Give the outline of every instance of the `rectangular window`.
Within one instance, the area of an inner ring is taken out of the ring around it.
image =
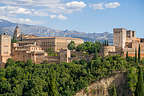
[[[4,54],[8,54],[8,52],[4,52]]]
[[[128,48],[132,48],[132,43],[128,43]]]
[[[8,45],[4,45],[4,47],[8,47]]]
[[[135,36],[135,32],[133,30],[132,35],[134,38]]]
[[[127,31],[127,37],[130,38],[130,31]]]

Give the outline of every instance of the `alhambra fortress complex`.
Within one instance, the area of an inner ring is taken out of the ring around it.
[[[78,38],[64,37],[39,37],[32,35],[25,35],[20,33],[20,30],[18,26],[16,26],[13,36],[13,40],[19,40],[19,41],[15,43],[11,43],[11,39],[12,39],[10,35],[4,34],[0,35],[0,66],[3,67],[5,66],[5,62],[6,63],[8,58],[11,58],[16,61],[22,61],[26,62],[29,58],[30,59],[34,62],[33,63],[39,64],[45,61],[46,61],[49,63],[51,63],[70,62],[70,54],[71,56],[70,50],[67,49],[68,44],[72,41],[74,41],[76,45],[76,46],[83,43],[84,41]],[[52,51],[52,52],[56,54],[49,56],[48,51]]]
[[[4,67],[6,62],[8,58],[11,58],[16,61],[22,61],[26,62],[29,58],[30,59],[36,64],[39,64],[45,61],[49,62],[50,63],[54,62],[56,63],[67,62],[71,62],[71,54],[70,50],[67,49],[68,44],[72,41],[74,41],[76,45],[76,46],[85,42],[83,40],[78,38],[64,37],[39,37],[32,35],[25,35],[20,33],[20,30],[18,26],[17,25],[14,31],[13,38],[15,40],[19,40],[19,41],[15,43],[11,43],[11,36],[10,36],[6,34],[1,34],[0,37],[0,67]],[[136,38],[136,32],[131,30],[127,30],[123,28],[116,28],[114,29],[113,30],[113,38],[114,36],[113,42],[114,42],[113,46],[104,46],[104,47],[103,55],[105,56],[109,55],[113,55],[117,54],[125,56],[128,51],[130,57],[135,55],[135,50],[137,49],[139,45],[142,47],[141,50],[141,57],[144,57],[144,49],[142,49],[144,46],[144,39],[138,38]],[[53,56],[49,56],[48,50],[53,50],[56,54]]]

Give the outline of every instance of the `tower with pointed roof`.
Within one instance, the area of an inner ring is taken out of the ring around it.
[[[14,31],[13,38],[13,40],[18,40],[20,36],[20,30],[18,26],[19,25],[17,25]]]

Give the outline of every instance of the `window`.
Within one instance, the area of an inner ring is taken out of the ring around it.
[[[127,37],[131,38],[130,37],[130,31],[127,31]]]
[[[8,54],[8,52],[4,52],[4,54]]]
[[[128,48],[132,48],[132,43],[128,43]]]
[[[132,37],[135,37],[135,32],[133,30],[132,35]]]
[[[4,45],[4,47],[8,47],[8,45]]]

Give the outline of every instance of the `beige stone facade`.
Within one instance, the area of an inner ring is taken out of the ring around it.
[[[3,34],[4,35],[0,35],[0,67],[3,67],[6,62],[8,58],[11,58],[11,37],[9,35]]]
[[[115,46],[104,46],[104,56],[110,55],[110,53],[112,53],[116,52],[116,50]]]
[[[116,28],[118,29],[113,29],[114,34],[113,32],[114,36],[113,34],[114,41],[113,39],[114,43],[113,41],[115,47],[122,48],[122,50],[125,46],[126,38],[126,29],[122,28]]]
[[[45,60],[48,63],[56,63],[67,62],[71,62],[69,61],[70,55],[70,50],[66,49],[62,49],[58,52],[53,52],[57,54],[54,56],[49,56],[49,53],[44,50],[39,46],[35,43],[37,42],[20,41],[21,42],[13,43],[12,46],[12,56],[11,54],[12,59],[14,59],[16,61],[22,61],[26,62],[29,58],[30,59],[34,62],[32,63],[39,64],[40,64],[44,62]]]
[[[68,44],[72,41],[74,41],[76,45],[76,46],[83,43],[84,41],[82,39],[78,38],[64,37],[37,37],[33,38],[28,38],[23,40],[23,41],[32,42],[36,42],[37,46],[40,46],[43,50],[47,51],[48,49],[52,49],[56,52],[58,52],[62,49],[67,49]]]
[[[12,46],[12,55],[11,55],[13,60],[18,61],[22,61],[26,62],[29,58],[30,59],[34,62],[32,63],[36,63],[39,64],[43,62],[45,60],[43,60],[46,55],[46,52],[45,54],[44,50],[41,49],[41,47],[34,45],[36,44],[32,44],[21,46],[19,46],[18,43],[13,43]]]

